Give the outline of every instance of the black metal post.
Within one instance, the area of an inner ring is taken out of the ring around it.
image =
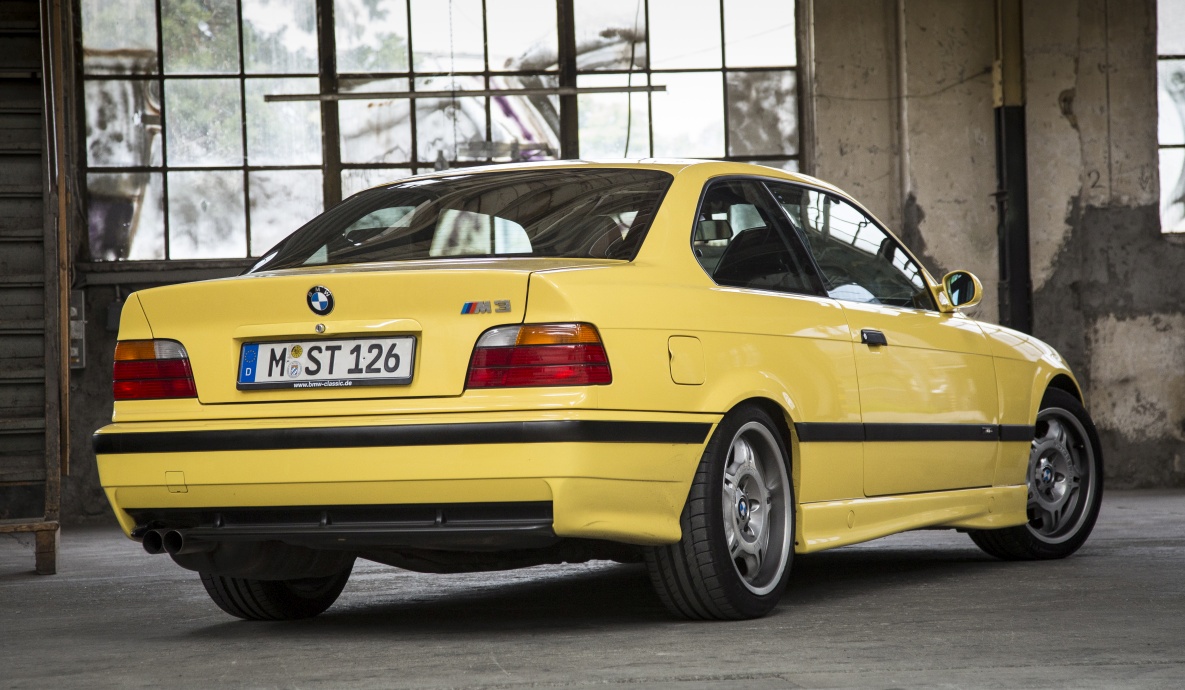
[[[322,101],[320,105],[322,126],[322,161],[324,176],[323,187],[324,205],[327,209],[342,200],[340,138],[340,130],[337,101]],[[335,94],[339,91],[336,65],[336,44],[334,32],[334,2],[317,2],[317,19],[319,54],[319,89],[322,94]]]
[[[999,251],[999,312],[1001,324],[1026,333],[1032,333],[1032,304],[1027,187],[1027,166],[1023,80],[1023,40],[1020,0],[997,0],[996,11],[997,60],[994,66],[994,104],[997,171],[998,241]]]
[[[576,88],[577,84],[576,65],[576,51],[574,9],[574,0],[557,0],[557,23],[559,42],[558,50],[559,70],[559,86]],[[579,138],[578,95],[560,95],[560,133],[561,159],[579,159]]]

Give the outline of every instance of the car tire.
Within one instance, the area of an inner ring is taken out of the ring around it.
[[[676,544],[647,548],[646,560],[652,583],[664,605],[675,615],[691,619],[739,620],[763,616],[775,607],[785,587],[793,559],[795,514],[793,488],[783,425],[757,406],[747,405],[734,409],[721,420],[705,450],[681,515],[682,539]]]
[[[346,569],[336,574],[324,577],[284,580],[264,580],[228,577],[207,573],[200,573],[202,583],[211,599],[225,612],[242,619],[268,621],[294,620],[313,617],[325,611],[336,601],[348,580],[352,569],[352,563]]]
[[[985,553],[1004,560],[1040,560],[1064,558],[1078,550],[1090,535],[1100,510],[1103,486],[1103,460],[1097,432],[1086,410],[1073,395],[1058,389],[1049,389],[1044,397],[1038,414],[1026,478],[1028,489],[1028,523],[1010,528],[968,531],[971,538]]]

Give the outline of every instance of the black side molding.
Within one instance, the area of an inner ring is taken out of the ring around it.
[[[97,454],[163,453],[336,448],[502,444],[579,442],[607,443],[703,444],[712,426],[708,423],[556,420],[551,421],[332,427],[94,434],[93,445]]]
[[[859,442],[865,440],[865,425],[860,423],[795,423],[795,428],[800,442]]]
[[[894,442],[941,441],[1027,441],[1032,440],[1035,428],[1029,425],[933,424],[871,424],[849,423],[795,423],[795,429],[801,442],[839,442],[862,441]]]
[[[1014,441],[1032,441],[1035,435],[1035,426],[1031,425],[1000,425],[1000,440],[1005,442]]]

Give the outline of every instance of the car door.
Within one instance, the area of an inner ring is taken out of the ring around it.
[[[769,184],[796,229],[806,238],[829,295],[842,303],[852,336],[864,427],[864,492],[873,496],[991,486],[998,449],[998,403],[994,365],[985,336],[974,322],[958,314],[938,312],[917,262],[866,213],[836,195],[793,185]]]
[[[710,182],[701,199],[692,239],[693,250],[703,270],[718,285],[699,301],[705,325],[722,328],[717,345],[707,349],[720,353],[722,365],[754,376],[749,381],[767,382],[769,390],[784,390],[786,399],[779,401],[791,410],[799,442],[795,464],[799,503],[862,497],[862,447],[859,438],[839,432],[859,427],[859,395],[848,327],[842,308],[826,295],[805,245],[759,179],[727,178]]]

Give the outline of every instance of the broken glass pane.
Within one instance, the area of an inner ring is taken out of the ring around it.
[[[1164,148],[1159,151],[1161,230],[1165,232],[1185,232],[1185,148]]]
[[[782,154],[794,155],[798,149],[798,111],[796,101],[796,72],[789,71],[759,71],[745,72],[731,71],[727,73],[728,104],[729,154],[735,156]]]
[[[247,126],[248,164],[255,166],[268,165],[318,165],[322,162],[320,105],[317,101],[268,102],[263,99],[265,95],[318,93],[318,82],[317,78],[288,78],[284,79],[246,79],[245,87]]]
[[[451,0],[444,2],[437,0],[411,0],[411,26],[414,38],[413,69],[418,72],[434,72],[443,73],[484,71],[485,67],[484,40],[482,21],[482,0]]]
[[[204,166],[241,165],[243,159],[239,83],[237,79],[168,79],[165,88],[167,158],[169,166]]]
[[[1185,55],[1185,0],[1157,0],[1157,55]]]
[[[576,38],[577,68],[581,71],[645,69],[647,65],[647,53],[646,34],[647,20],[644,0],[574,0],[574,18]]]
[[[156,13],[154,0],[81,0],[83,39],[83,55],[84,71],[89,74],[157,73],[157,58]]]
[[[87,175],[87,207],[89,254],[93,261],[165,259],[164,232],[163,173],[97,173]]]
[[[161,0],[161,17],[164,72],[172,74],[239,73],[239,25],[235,0]]]
[[[251,172],[248,176],[251,230],[251,256],[260,256],[277,243],[323,210],[323,183],[321,170],[283,170]]]
[[[383,163],[406,162],[411,160],[411,101],[407,99],[378,99],[374,100],[344,100],[339,102],[341,158],[344,163]],[[344,92],[407,92],[409,83],[407,79],[384,79],[380,80],[342,80],[340,89]]]
[[[419,99],[415,101],[417,133],[417,160],[432,166],[440,165],[448,168],[454,161],[486,159],[485,155],[474,155],[474,147],[480,147],[486,139],[486,97],[457,97],[459,98]],[[429,91],[479,89],[484,89],[484,78],[477,76],[459,76],[416,79],[416,91]]]
[[[84,82],[88,165],[95,167],[137,167],[160,166],[162,162],[161,154],[160,83],[154,80],[103,80]]]
[[[651,67],[656,69],[721,68],[721,35],[720,2],[716,0],[649,0]]]
[[[647,92],[630,93],[581,94],[578,99],[580,153],[582,157],[619,158],[649,157],[650,153],[649,101]],[[607,74],[578,75],[577,87],[620,87],[630,85],[631,77],[634,86],[646,86],[646,74]]]
[[[335,34],[338,72],[402,72],[408,70],[408,37],[406,4],[402,2],[377,3],[366,0],[334,0]]]
[[[555,159],[559,154],[559,111],[558,96],[538,95],[534,96],[493,96],[490,102],[491,124],[490,139],[486,144],[485,156],[476,155],[476,151],[472,152],[475,158],[488,158],[499,161],[525,161]],[[491,89],[554,88],[559,84],[556,76],[519,76],[505,75],[491,77],[490,83]]]
[[[241,171],[189,171],[168,173],[169,201],[169,259],[234,258],[247,257],[243,182],[245,177]]]
[[[383,168],[381,169],[346,169],[342,171],[342,194],[343,198],[372,187],[412,175],[414,171],[404,168]]]
[[[796,65],[795,3],[784,0],[730,0],[724,3],[725,61],[728,67],[757,67],[790,66]]]
[[[314,0],[242,0],[243,38],[245,71],[249,73],[316,73],[318,69],[317,60],[318,52],[316,22],[316,9]]]
[[[554,0],[486,0],[486,15],[487,45],[490,71],[553,70],[558,69],[558,50],[556,4]]]
[[[654,141],[653,149],[656,156],[719,158],[724,156],[724,125],[723,80],[720,72],[657,74],[652,75],[652,84],[668,86],[666,92],[651,93]]]

